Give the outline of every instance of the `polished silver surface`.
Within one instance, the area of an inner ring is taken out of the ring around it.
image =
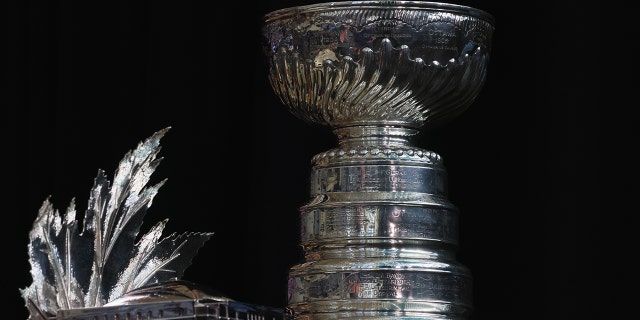
[[[47,198],[43,204],[29,235],[29,259],[33,281],[30,286],[20,290],[29,314],[28,320],[52,320],[145,319],[163,320],[194,319],[229,320],[234,319],[257,320],[286,320],[292,318],[285,308],[275,308],[237,301],[216,292],[207,286],[180,279],[199,249],[214,233],[198,232],[173,233],[163,238],[162,232],[168,220],[159,221],[145,234],[138,238],[142,219],[164,181],[152,186],[146,186],[159,163],[160,140],[170,128],[166,128],[155,133],[126,154],[119,163],[112,184],[100,169],[90,194],[89,204],[82,229],[75,219],[76,204],[72,203],[64,215],[60,216]]]
[[[102,307],[139,288],[165,283],[181,278],[197,252],[214,233],[208,232],[191,232],[162,234],[168,220],[159,221],[144,234],[138,238],[144,216],[164,181],[148,186],[152,174],[159,164],[160,141],[170,128],[164,128],[139,143],[136,148],[126,153],[120,162],[114,175],[113,181],[109,180],[103,170],[99,170],[90,194],[82,225],[76,220],[76,207],[73,200],[62,216],[47,198],[42,205],[29,235],[28,251],[31,268],[32,283],[20,291],[29,312],[29,320],[97,319]],[[62,317],[59,312],[72,314],[86,311],[91,307],[92,317]],[[106,319],[106,312],[99,319]],[[155,317],[147,319],[162,319]]]
[[[396,130],[403,128],[420,128],[424,125],[443,123],[462,112],[472,103],[484,83],[493,27],[491,16],[482,10],[451,4],[414,1],[346,1],[325,3],[282,9],[266,14],[265,21],[266,48],[271,61],[269,78],[275,91],[292,113],[304,120],[328,125],[335,128],[363,125],[397,126]]]
[[[229,320],[233,319],[256,320],[284,320],[289,319],[289,315],[282,309],[262,306],[240,302],[226,297],[203,285],[181,280],[176,280],[144,286],[130,291],[124,295],[100,307],[58,310],[55,320],[84,320],[113,319],[132,320],[136,319],[157,320],[200,319],[205,320]]]
[[[456,261],[459,211],[448,199],[447,173],[441,157],[436,153],[413,145],[412,138],[426,128],[437,128],[461,113],[473,103],[485,81],[494,21],[490,14],[474,8],[444,3],[413,1],[344,1],[285,8],[266,14],[264,18],[264,46],[269,66],[268,78],[275,93],[292,114],[306,122],[328,126],[336,134],[339,147],[313,156],[310,178],[310,200],[300,207],[301,228],[300,232],[305,261],[291,267],[289,274],[288,305],[295,319],[467,319],[473,310],[471,271]]]

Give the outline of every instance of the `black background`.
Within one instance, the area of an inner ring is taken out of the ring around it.
[[[260,40],[261,16],[272,10],[315,1],[136,1],[102,2],[26,1],[5,3],[8,47],[2,91],[4,136],[4,241],[7,249],[4,289],[6,304],[21,320],[28,316],[18,289],[31,285],[27,252],[28,233],[41,204],[50,194],[55,207],[63,213],[74,197],[81,218],[97,169],[104,169],[111,178],[120,159],[139,142],[164,127],[172,128],[161,141],[163,161],[152,177],[152,183],[167,179],[145,217],[145,226],[169,217],[165,233],[189,231],[215,232],[184,274],[184,279],[206,284],[239,301],[284,308],[288,268],[303,261],[299,243],[297,208],[308,200],[307,182],[311,156],[337,145],[328,128],[311,126],[291,116],[270,89]],[[627,282],[634,233],[627,231],[637,213],[635,177],[631,176],[637,137],[632,110],[638,103],[622,95],[633,91],[634,79],[622,75],[634,67],[636,30],[626,28],[625,8],[575,1],[544,3],[501,1],[451,1],[480,8],[496,16],[496,26],[487,81],[473,106],[446,126],[420,136],[418,144],[443,156],[449,174],[450,200],[461,209],[461,246],[458,259],[474,272],[475,319],[594,319],[630,310],[613,297]]]

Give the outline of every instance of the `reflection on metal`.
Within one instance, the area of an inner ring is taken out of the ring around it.
[[[282,320],[288,317],[284,309],[271,308],[236,301],[217,294],[201,285],[181,280],[182,276],[199,249],[214,233],[189,232],[162,237],[162,232],[167,220],[160,221],[141,237],[137,239],[142,223],[142,219],[164,181],[149,187],[145,186],[161,160],[156,158],[160,148],[160,140],[170,128],[166,128],[157,132],[126,154],[119,164],[112,185],[100,169],[90,194],[89,206],[85,214],[84,223],[80,233],[73,201],[64,215],[60,216],[48,199],[42,205],[29,236],[29,259],[33,281],[30,286],[21,290],[31,320],[60,320],[225,319]]]
[[[415,1],[345,1],[323,3],[280,9],[264,15],[264,48],[269,64],[268,78],[276,95],[291,113],[306,122],[328,126],[337,135],[339,147],[318,154],[312,158],[310,201],[300,208],[302,246],[306,261],[291,267],[289,274],[288,305],[296,320],[353,319],[466,319],[473,309],[471,272],[455,259],[458,242],[458,208],[448,200],[446,171],[441,157],[436,153],[413,145],[412,138],[425,128],[434,129],[459,115],[472,104],[484,84],[493,30],[493,16],[478,9],[453,4]]]
[[[233,319],[252,320],[285,320],[290,318],[282,309],[255,305],[232,300],[218,294],[214,291],[201,285],[182,280],[169,282],[158,285],[153,285],[136,289],[113,301],[101,307],[66,310],[59,310],[55,320],[82,320],[115,319],[130,320],[141,319],[157,320],[168,319],[196,319],[229,320]]]

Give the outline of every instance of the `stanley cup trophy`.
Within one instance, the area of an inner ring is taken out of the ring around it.
[[[300,207],[301,245],[306,259],[289,270],[288,308],[296,320],[329,319],[467,319],[473,310],[471,272],[456,260],[458,241],[458,209],[448,200],[446,171],[440,155],[413,145],[410,139],[426,127],[434,128],[461,114],[475,99],[484,83],[494,27],[492,15],[478,9],[454,4],[414,1],[346,1],[307,5],[276,10],[265,15],[263,32],[269,69],[268,78],[275,93],[294,116],[310,123],[328,126],[337,135],[338,147],[316,155],[311,160],[310,201]]]

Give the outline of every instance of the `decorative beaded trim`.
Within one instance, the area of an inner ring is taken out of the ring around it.
[[[359,146],[348,148],[335,148],[316,155],[311,159],[312,164],[319,165],[327,164],[331,162],[335,162],[376,159],[383,160],[400,160],[425,162],[435,164],[441,164],[442,160],[441,156],[434,152],[422,149],[399,146]]]

